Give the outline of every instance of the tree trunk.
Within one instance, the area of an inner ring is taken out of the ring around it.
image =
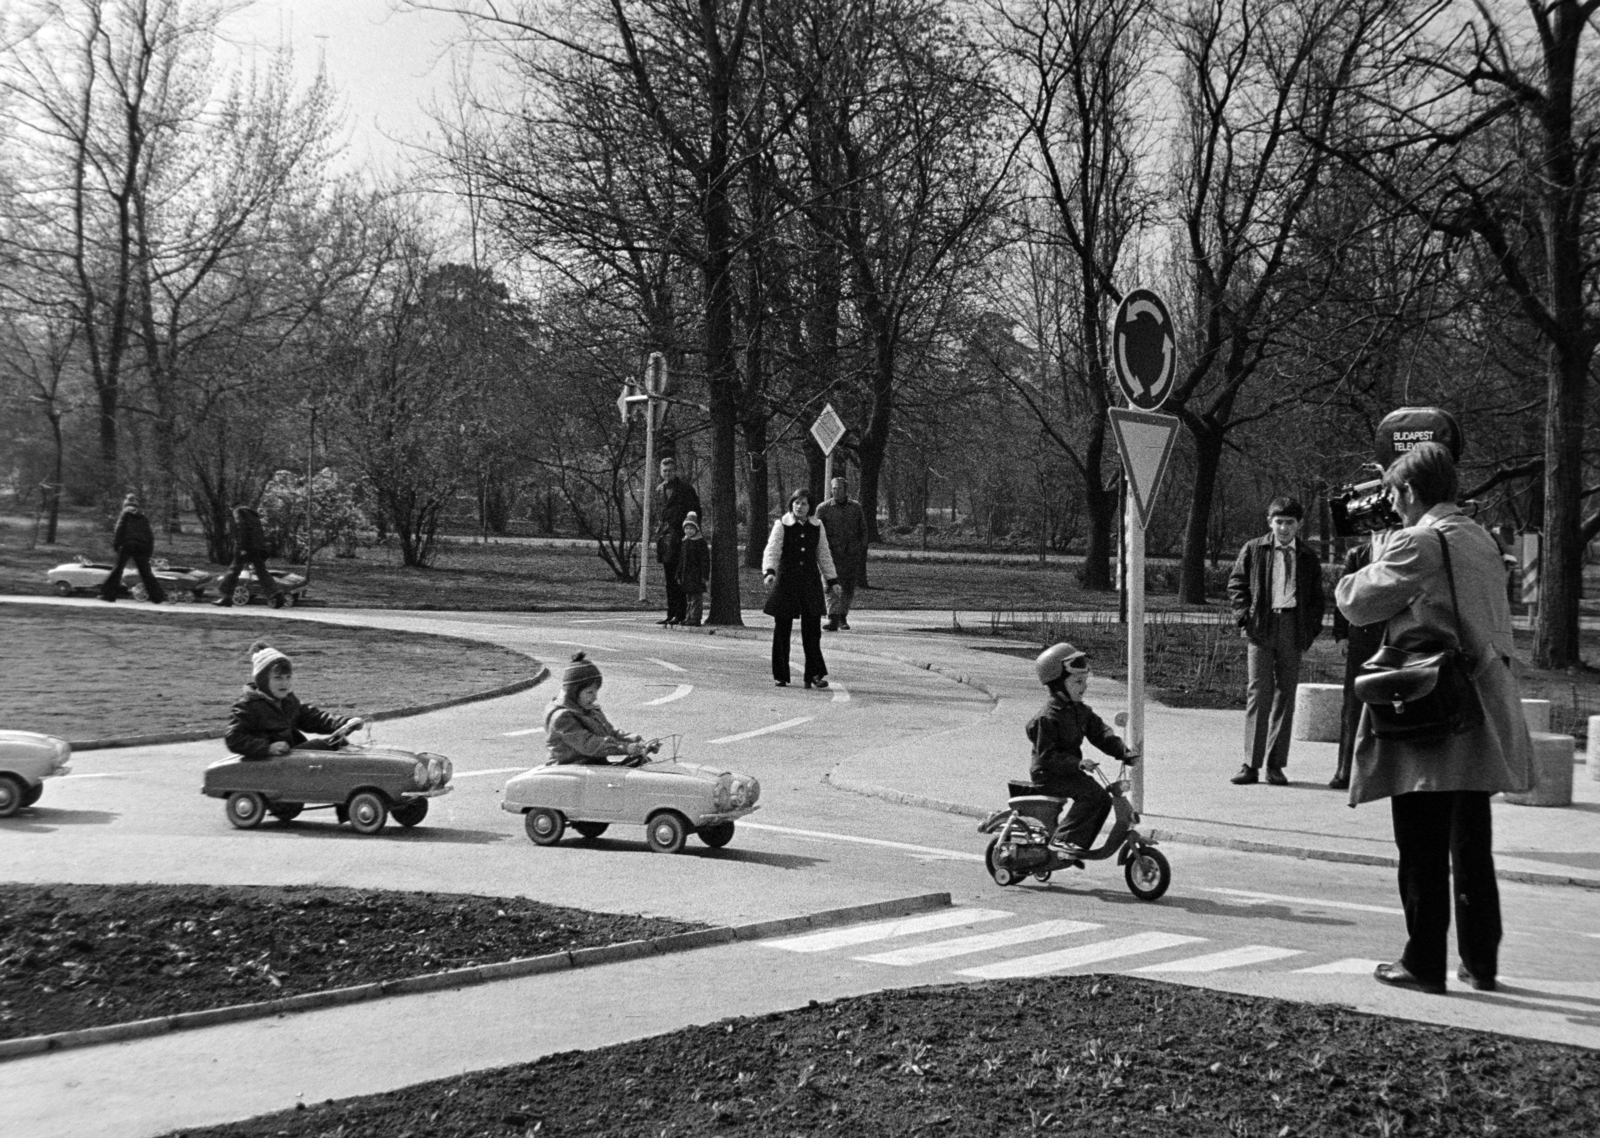
[[[1580,664],[1579,621],[1584,544],[1582,538],[1582,487],[1584,416],[1588,361],[1558,346],[1551,346],[1545,449],[1545,530],[1535,644],[1535,664],[1542,668],[1564,669]]]
[[[1207,603],[1205,566],[1206,542],[1210,515],[1223,455],[1224,433],[1219,428],[1197,427],[1191,422],[1189,426],[1196,443],[1196,468],[1186,524],[1180,569],[1179,600],[1184,603],[1203,604]]]
[[[1101,473],[1106,445],[1106,429],[1103,419],[1091,429],[1089,441],[1085,451],[1084,477],[1085,485],[1085,506],[1088,516],[1087,546],[1081,579],[1085,589],[1109,591],[1114,588],[1111,561],[1114,550],[1113,533],[1118,520],[1116,513],[1117,497],[1117,481],[1114,475],[1108,488],[1103,482]]]
[[[712,541],[711,545],[709,625],[742,625],[737,528],[736,432],[738,416],[738,379],[734,356],[732,270],[733,253],[732,208],[720,175],[725,166],[727,120],[725,103],[721,115],[713,115],[713,158],[709,167],[717,173],[706,186],[703,199],[707,247],[704,264],[706,359],[710,392]]]

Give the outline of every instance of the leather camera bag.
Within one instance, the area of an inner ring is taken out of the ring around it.
[[[1460,645],[1461,619],[1447,542],[1441,532],[1440,537],[1443,564],[1449,584],[1457,629],[1456,643],[1436,649],[1408,652],[1386,643],[1363,664],[1353,683],[1354,693],[1368,708],[1370,729],[1377,738],[1421,742],[1438,741],[1466,731],[1483,720],[1482,707],[1471,678],[1471,661]]]

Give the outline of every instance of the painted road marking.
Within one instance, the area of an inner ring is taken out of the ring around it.
[[[830,681],[830,688],[833,693],[832,698],[832,702],[848,702],[851,698],[848,689],[842,684],[836,681]]]
[[[1324,964],[1294,970],[1298,974],[1371,974],[1378,965],[1384,962],[1373,959],[1353,958],[1345,958]]]
[[[893,919],[780,939],[758,942],[771,947],[806,953],[819,952],[882,940],[1011,917],[1012,913],[1007,911],[961,908],[957,907],[915,917]]]
[[[1138,934],[1047,953],[1004,961],[959,971],[957,975],[986,979],[1015,978],[1050,974],[1121,957],[1156,951],[1202,941],[1207,938],[1175,934],[1152,932]]]
[[[646,702],[639,706],[653,706],[668,703],[685,697],[693,692],[695,686],[687,684],[681,684],[676,686],[673,692],[659,698]]]
[[[500,774],[512,772],[521,772],[531,769],[528,765],[514,767],[498,768],[470,771],[456,771],[453,776],[454,779],[494,774]]]
[[[1235,897],[1252,904],[1282,903],[1324,908],[1342,909],[1404,916],[1404,909],[1349,902],[1330,901],[1322,899],[1280,895],[1223,888],[1208,888],[1203,891]]]
[[[616,638],[621,639],[639,640],[658,645],[661,643],[661,636],[647,636],[624,634],[614,634]],[[691,642],[690,647],[701,650],[727,652],[740,650],[733,647],[727,647]]]
[[[898,966],[911,966],[962,955],[966,955],[1089,931],[1103,927],[1098,924],[1068,920],[1051,920],[998,932],[979,934],[871,955],[855,957],[859,961]]]
[[[612,652],[619,651],[617,649],[568,640],[552,640],[550,643],[581,648],[590,651],[601,651]]]
[[[80,779],[119,778],[145,775],[149,772],[137,771],[127,772],[110,772],[75,774],[49,776],[64,779]]]
[[[888,840],[792,828],[762,823],[755,823],[740,819],[739,824],[740,829],[761,830],[798,837],[860,844],[905,851],[920,860],[964,860],[981,862],[985,860],[982,854],[953,851]]]
[[[515,737],[544,732],[547,729],[542,725],[536,727],[501,733],[503,737]]]
[[[1199,973],[1216,971],[1266,962],[1291,956],[1304,954],[1302,950],[1289,949],[1260,945],[1246,945],[1238,948],[1137,968],[1135,972]]]
[[[684,673],[687,669],[683,667],[661,659],[653,657],[646,657],[649,661],[674,672]]]
[[[788,720],[769,726],[738,734],[708,740],[708,744],[715,745],[726,744],[781,731],[812,721],[816,717],[808,716]]]

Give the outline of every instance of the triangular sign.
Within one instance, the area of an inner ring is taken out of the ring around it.
[[[1173,416],[1131,409],[1111,408],[1109,413],[1114,433],[1137,508],[1141,526],[1147,528],[1150,514],[1165,471],[1181,421]]]

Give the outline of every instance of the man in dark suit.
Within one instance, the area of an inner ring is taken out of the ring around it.
[[[1269,784],[1287,785],[1285,773],[1302,655],[1320,633],[1326,603],[1316,553],[1297,536],[1305,511],[1293,497],[1277,497],[1268,505],[1269,534],[1243,545],[1230,575],[1228,589],[1234,620],[1249,643],[1244,763],[1233,784],[1257,783],[1264,763]]]
[[[701,514],[701,504],[693,485],[679,477],[675,457],[667,456],[660,461],[661,484],[659,490],[661,497],[661,512],[656,531],[656,558],[663,568],[667,606],[666,617],[656,623],[663,625],[678,625],[685,622],[687,614],[687,597],[679,581],[681,562],[684,521],[690,513]]]

